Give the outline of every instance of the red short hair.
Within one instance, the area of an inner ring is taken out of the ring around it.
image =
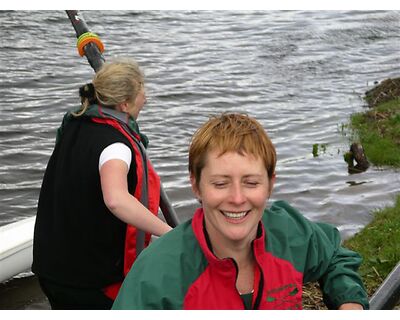
[[[204,169],[207,152],[214,150],[218,150],[221,155],[227,152],[235,152],[252,155],[258,159],[260,156],[263,161],[270,180],[275,172],[276,162],[277,161],[275,148],[264,129],[258,121],[251,117],[245,114],[233,113],[223,113],[222,115],[209,117],[211,118],[195,132],[192,138],[189,150],[189,173],[195,177],[197,185],[199,183],[202,169]]]

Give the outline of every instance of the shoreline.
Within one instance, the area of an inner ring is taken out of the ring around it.
[[[400,78],[392,79],[388,78],[379,84],[375,83],[375,87],[367,91],[364,98],[367,104],[367,110],[352,115],[348,127],[351,131],[352,142],[363,146],[366,157],[373,166],[381,167],[400,168]],[[388,275],[400,260],[400,194],[398,194],[393,206],[389,206],[372,212],[373,216],[372,221],[356,234],[343,242],[344,246],[359,253],[364,258],[359,270],[370,299]],[[326,309],[322,299],[322,295],[318,283],[312,283],[304,286],[304,292],[303,296],[305,309]],[[349,163],[349,173],[351,168],[346,153],[343,160]],[[400,309],[399,301],[393,309]]]
[[[360,143],[364,148],[366,156],[374,166],[400,169],[400,78],[389,79],[383,81],[364,94],[368,109],[364,112],[354,114],[351,118],[350,128],[354,131]],[[393,205],[372,212],[374,219],[362,230],[349,239],[344,241],[344,245],[350,249],[359,252],[363,257],[363,261],[360,267],[359,271],[363,278],[369,297],[373,294],[400,260],[400,194],[398,194]],[[397,302],[396,309],[400,306],[400,302]]]

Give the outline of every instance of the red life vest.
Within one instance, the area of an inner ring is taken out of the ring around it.
[[[128,132],[126,131],[119,121],[109,118],[91,118],[93,122],[104,124],[111,125],[122,133],[130,142],[135,154],[134,155],[136,164],[137,184],[134,194],[135,199],[141,199],[143,190],[143,179],[145,176],[143,173],[144,167],[141,152],[138,145],[134,140],[140,141],[140,137],[132,131]],[[160,196],[160,179],[148,159],[146,157],[147,167],[148,208],[154,215],[158,215]],[[133,226],[127,224],[125,240],[124,261],[124,268],[123,272],[125,277],[129,271],[137,256],[137,242],[138,230]],[[114,301],[123,282],[117,282],[119,283],[112,284],[103,289],[104,293]],[[147,247],[151,239],[151,233],[145,233],[145,241],[144,246]]]

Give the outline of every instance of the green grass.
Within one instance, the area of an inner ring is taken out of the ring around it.
[[[400,167],[400,98],[398,98],[387,102],[383,103],[371,109],[364,113],[360,113],[354,114],[351,118],[351,128],[356,132],[363,147],[368,160],[374,164],[380,166],[385,165],[389,166]]]
[[[361,254],[363,261],[360,267],[359,271],[362,276],[369,295],[372,295],[400,260],[400,195],[398,195],[394,206],[373,212],[374,217],[371,223],[353,237],[344,242],[344,246]],[[373,106],[363,113],[354,114],[351,118],[351,122],[349,126],[352,130],[354,135],[358,137],[363,147],[368,160],[375,166],[383,166],[400,167],[400,97],[394,97],[392,100],[386,101]],[[376,87],[376,95],[379,95],[380,88]],[[384,90],[384,86],[380,89]]]
[[[369,295],[373,294],[400,259],[400,194],[397,199],[394,207],[390,207],[374,212],[374,220],[361,231],[351,238],[344,242],[344,246],[357,252],[363,257],[363,262],[360,267],[359,271],[362,276]]]
[[[349,132],[351,142],[360,142],[369,161],[376,166],[383,166],[400,167],[400,78],[396,79],[388,79],[374,89],[367,92],[366,100],[370,107],[366,112],[353,114],[349,125],[342,124],[338,131],[345,135]],[[364,258],[359,270],[370,298],[400,260],[400,193],[393,207],[389,207],[373,212],[373,220],[363,230],[344,242],[344,246],[358,253]],[[305,309],[325,309],[318,287],[313,284],[304,286]],[[313,155],[318,154],[318,145],[313,145]],[[399,307],[399,303],[395,308]]]
[[[398,194],[394,207],[389,207],[373,212],[374,216],[373,221],[358,233],[351,238],[344,241],[343,245],[347,248],[357,252],[364,258],[359,269],[360,276],[361,275],[369,297],[373,295],[384,280],[396,265],[400,259],[400,196]],[[305,309],[327,309],[323,302],[322,295],[318,285],[314,283],[303,286],[303,300]]]

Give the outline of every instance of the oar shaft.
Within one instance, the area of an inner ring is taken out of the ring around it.
[[[376,291],[370,300],[370,310],[388,310],[393,309],[400,300],[400,261],[386,278],[379,288]]]
[[[84,47],[85,55],[89,63],[93,69],[97,72],[105,61],[105,60],[96,44],[90,42]],[[83,18],[77,10],[65,10],[75,30],[78,39],[82,34],[89,32],[89,29],[86,24]]]
[[[179,224],[179,220],[175,211],[171,205],[168,197],[162,185],[161,184],[160,197],[160,208],[163,213],[163,214],[168,225],[169,225],[174,228],[175,227]]]

